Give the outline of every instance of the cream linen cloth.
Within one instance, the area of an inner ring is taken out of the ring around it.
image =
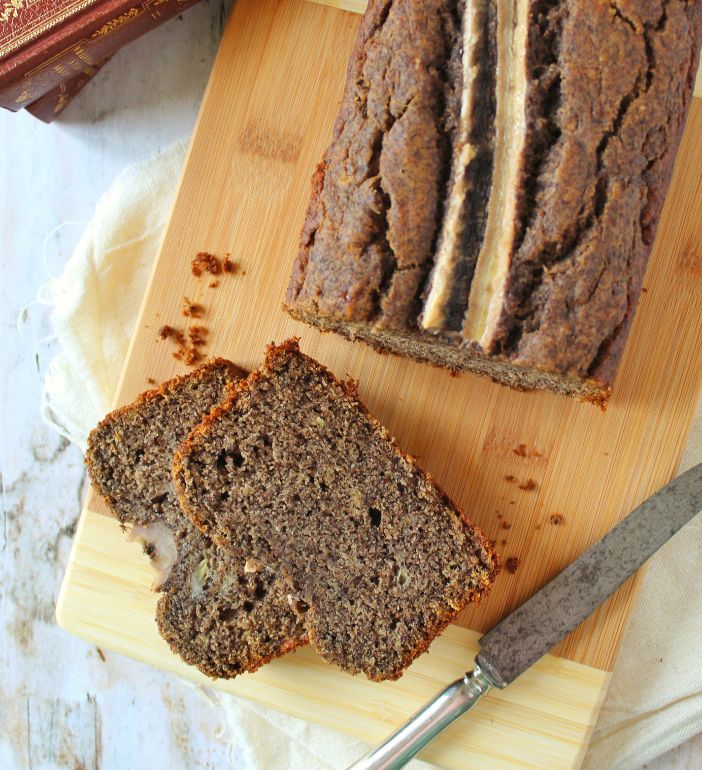
[[[147,161],[125,170],[98,204],[95,213],[61,276],[41,288],[40,301],[48,306],[61,351],[49,366],[44,386],[41,414],[59,432],[84,448],[87,433],[110,408],[134,322],[170,207],[187,145],[181,141]],[[588,770],[626,770],[634,768],[702,731],[702,661],[700,637],[702,630],[702,521],[700,517],[652,559],[619,655],[609,691],[584,766]],[[218,692],[214,697],[225,710],[233,748],[248,768],[300,770],[344,767],[366,750],[360,742]],[[697,417],[680,470],[702,460],[702,409]]]

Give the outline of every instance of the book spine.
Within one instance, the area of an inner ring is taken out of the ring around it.
[[[41,37],[0,63],[0,106],[16,111],[37,102],[39,98],[64,86],[66,97],[70,89],[67,84],[79,82],[87,71],[99,69],[99,65],[123,46],[195,4],[199,0],[145,0],[134,3],[117,0],[88,10]]]
[[[93,66],[88,67],[79,74],[61,83],[24,108],[33,116],[46,123],[52,122],[57,116],[71,101],[101,67],[109,60],[109,56]]]

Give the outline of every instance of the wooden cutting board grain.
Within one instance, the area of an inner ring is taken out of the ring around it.
[[[375,352],[292,321],[280,308],[307,202],[312,171],[330,137],[359,16],[299,0],[238,0],[230,18],[202,105],[171,216],[147,290],[116,397],[116,404],[127,403],[154,379],[161,381],[185,369],[157,333],[162,324],[185,327],[180,311],[184,295],[207,308],[201,323],[209,328],[207,351],[252,369],[262,360],[265,344],[299,334],[302,348],[341,376],[359,379],[361,398],[399,440],[494,540],[503,560],[516,559],[515,571],[503,570],[489,599],[479,608],[467,611],[398,682],[379,685],[341,674],[306,649],[233,681],[214,684],[294,714],[375,742],[469,665],[480,634],[540,587],[637,504],[674,475],[702,384],[702,98],[694,101],[631,337],[607,413],[549,393],[517,393],[472,375],[451,376],[448,372]],[[490,694],[469,718],[456,725],[425,751],[424,757],[446,767],[495,768],[575,768],[580,763],[605,690],[640,576],[634,578],[536,667],[504,692]],[[201,682],[205,678],[173,656],[155,631],[151,568],[137,544],[128,542],[99,499],[90,495],[79,526],[56,612],[61,626],[88,639]],[[193,277],[189,263],[200,250],[230,257],[240,266],[236,274],[218,276],[219,287],[209,287],[213,276]]]

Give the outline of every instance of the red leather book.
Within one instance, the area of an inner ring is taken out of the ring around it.
[[[64,0],[0,0],[0,106],[15,111],[27,107],[48,94],[54,94],[35,108],[44,120],[53,118],[95,71],[122,46],[194,4],[199,0]]]
[[[109,56],[96,64],[90,66],[72,78],[62,82],[25,108],[31,114],[44,122],[49,123],[62,111],[100,68],[109,60]]]

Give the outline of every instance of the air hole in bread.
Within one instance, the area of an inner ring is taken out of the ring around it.
[[[254,591],[256,598],[261,599],[265,597],[266,593],[266,589],[262,581],[256,579],[255,587],[255,591]]]
[[[218,454],[216,462],[216,466],[219,471],[226,471],[229,465],[228,460],[230,460],[233,466],[239,468],[244,464],[244,457],[237,448],[228,450],[223,448]]]
[[[369,517],[371,526],[376,527],[380,527],[382,518],[381,511],[376,508],[371,506],[368,510]]]

